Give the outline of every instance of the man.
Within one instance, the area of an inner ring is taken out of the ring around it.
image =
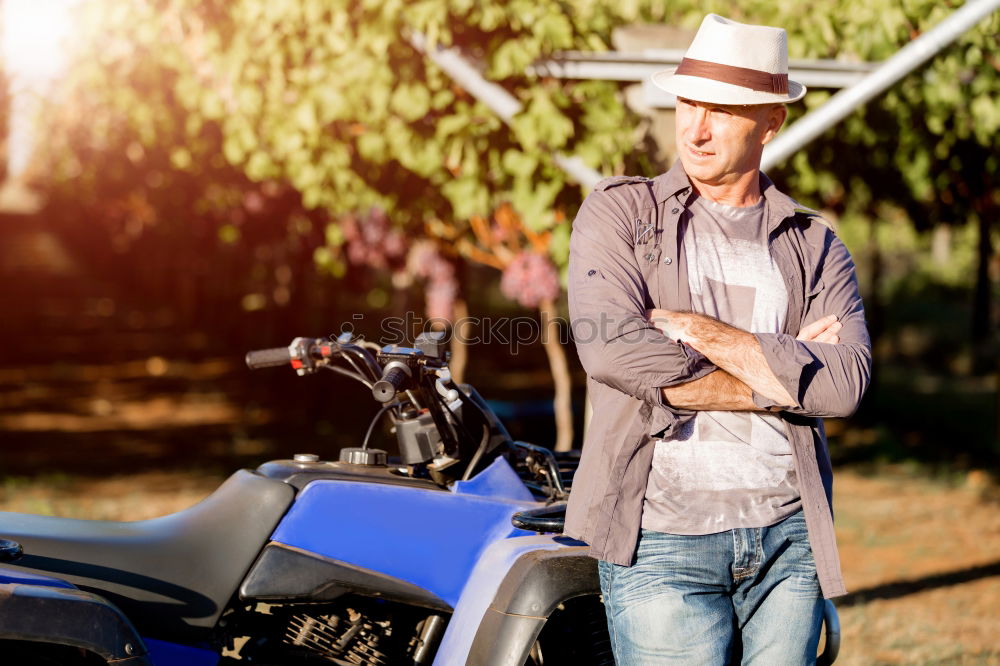
[[[845,594],[832,525],[830,464],[821,417],[851,415],[870,381],[870,347],[854,267],[846,249],[820,217],[779,192],[759,169],[763,146],[774,137],[787,116],[784,104],[802,99],[806,88],[787,78],[787,35],[783,29],[740,24],[709,14],[677,70],[654,75],[654,84],[677,95],[676,134],[679,163],[655,179],[619,177],[602,182],[580,207],[571,238],[569,300],[574,333],[594,409],[568,509],[566,533],[588,543],[599,568],[615,655],[619,664],[723,664],[740,652],[744,663],[775,665],[814,663],[822,618],[823,598]]]

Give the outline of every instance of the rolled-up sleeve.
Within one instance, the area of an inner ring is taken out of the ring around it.
[[[815,288],[807,297],[803,326],[831,314],[836,315],[843,326],[839,334],[840,342],[836,344],[799,341],[789,334],[755,334],[770,368],[791,396],[797,400],[797,405],[780,407],[791,413],[819,417],[842,417],[851,415],[857,408],[871,379],[871,346],[854,265],[845,245],[831,233],[828,237],[825,254],[814,283]],[[759,407],[766,408],[775,406],[773,402],[755,393],[754,400]]]
[[[634,254],[631,220],[619,204],[606,192],[596,191],[586,198],[574,222],[570,245],[568,293],[572,332],[581,362],[588,375],[596,381],[648,403],[653,409],[650,434],[670,429],[679,419],[694,413],[667,405],[659,388],[693,380],[714,370],[715,366],[699,353],[670,339],[650,324],[646,318],[646,287]]]

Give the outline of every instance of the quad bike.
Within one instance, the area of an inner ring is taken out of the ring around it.
[[[359,447],[344,448],[335,463],[307,453],[236,472],[205,500],[180,513],[138,522],[92,521],[0,512],[0,664],[80,666],[94,664],[171,666],[276,665],[488,664],[492,665],[613,664],[596,567],[584,544],[560,534],[574,461],[528,443],[514,441],[486,402],[471,386],[453,383],[441,334],[425,332],[412,347],[378,347],[345,334],[336,339],[297,338],[287,347],[250,352],[245,360],[251,368],[291,365],[300,376],[327,369],[363,383],[381,406]],[[390,418],[398,444],[398,459],[368,445],[382,418]],[[832,662],[840,645],[836,611],[827,603],[824,663]]]

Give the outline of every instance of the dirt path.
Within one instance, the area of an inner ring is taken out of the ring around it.
[[[912,477],[900,471],[884,470],[877,476],[867,477],[851,472],[838,473],[835,489],[838,537],[850,596],[838,602],[843,634],[843,649],[838,665],[902,664],[1000,664],[1000,502],[984,476],[975,472],[954,484]]]
[[[983,475],[973,474],[950,483],[922,478],[900,470],[884,469],[872,477],[848,469],[837,473],[836,497],[838,536],[850,595],[838,602],[844,643],[837,666],[981,664],[1000,664],[1000,491],[989,485]],[[58,476],[30,482],[6,479],[0,487],[0,510],[55,514],[74,517],[119,520],[141,519],[179,510],[200,500],[221,482],[221,477],[194,473],[164,472],[88,481]]]

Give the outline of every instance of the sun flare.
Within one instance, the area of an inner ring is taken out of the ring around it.
[[[12,76],[21,79],[28,85],[39,78],[47,79],[59,71],[64,61],[64,43],[70,32],[70,9],[78,0],[4,0],[3,7],[2,51],[5,68]]]

